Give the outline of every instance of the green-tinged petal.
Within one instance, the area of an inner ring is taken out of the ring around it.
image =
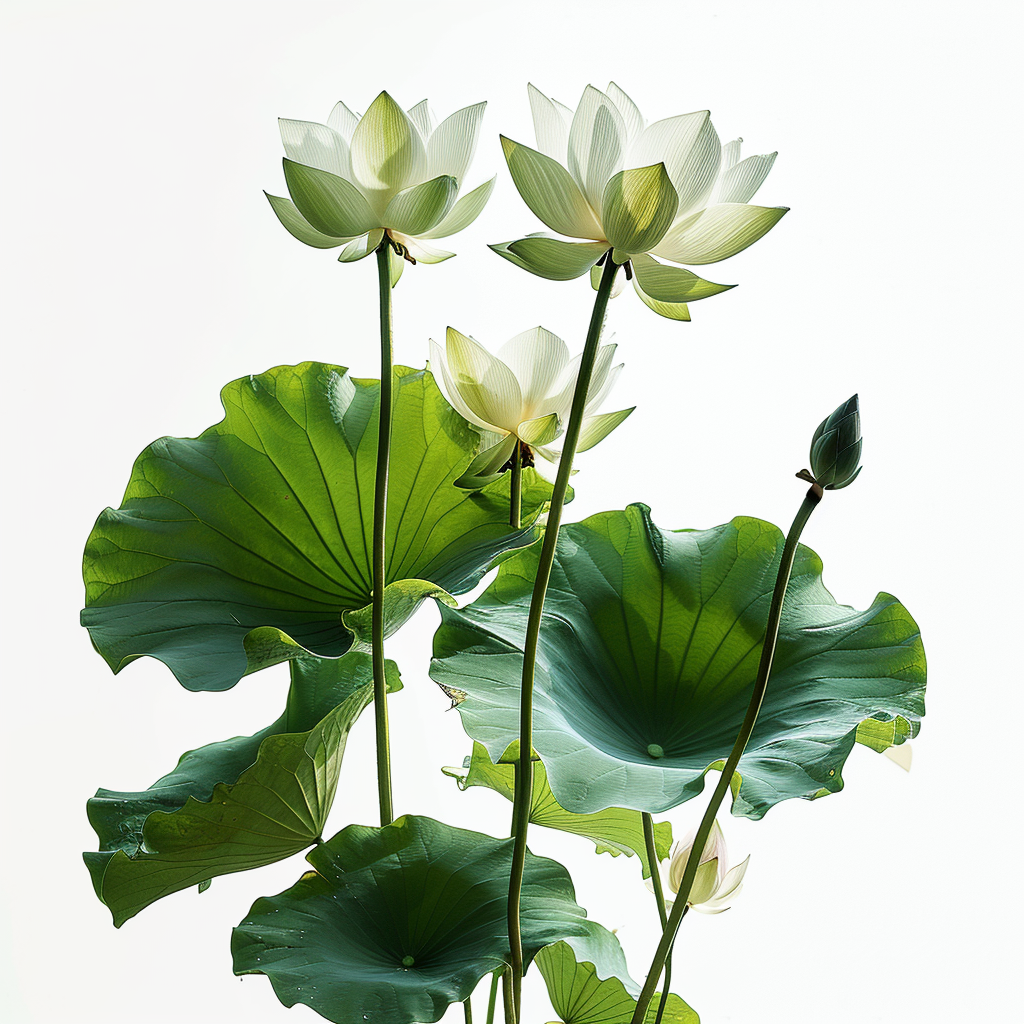
[[[404,246],[410,255],[417,263],[432,264],[442,262],[453,257],[455,253],[448,251],[434,248],[411,236],[392,230],[391,235],[394,240]]]
[[[509,242],[490,245],[491,249],[517,266],[543,278],[562,281],[575,279],[586,273],[609,250],[606,242],[572,243],[546,235],[533,235]]]
[[[424,179],[426,170],[426,151],[422,136],[409,117],[387,92],[381,92],[360,120],[353,134],[350,150],[352,172],[355,180],[366,194],[377,213],[382,214],[392,196],[408,186]]]
[[[626,169],[615,174],[608,182],[603,194],[602,205],[602,223],[607,238],[611,245],[629,253],[647,252],[657,244],[669,229],[675,216],[677,205],[677,195],[663,163],[646,167]]]
[[[483,449],[470,465],[462,477],[455,481],[455,486],[471,490],[476,490],[498,480],[502,475],[502,467],[511,459],[518,440],[515,434],[510,433],[501,438],[497,443]]]
[[[407,260],[392,248],[388,252],[389,262],[389,271],[391,288],[395,287],[403,275]]]
[[[635,997],[619,977],[603,977],[603,972],[582,952],[575,952],[571,940],[564,940],[542,949],[535,962],[545,981],[552,1006],[562,1024],[628,1024],[637,1006]],[[678,996],[670,994],[666,1000],[662,1024],[699,1024],[698,1014]],[[653,1024],[659,1014],[660,994],[656,993],[649,1006],[643,1024]]]
[[[613,366],[609,366],[608,370],[602,376],[600,380],[596,379],[596,373],[592,380],[591,385],[588,391],[587,399],[584,410],[585,417],[590,415],[601,405],[616,382],[625,364],[620,364]],[[617,348],[617,344],[608,347],[612,350],[611,356]]]
[[[721,157],[721,145],[707,110],[664,119],[649,125],[642,133],[630,149],[627,166],[641,166],[664,161],[671,180],[678,194],[677,216],[684,216],[689,210],[703,208],[717,180]]]
[[[333,237],[319,232],[306,221],[289,199],[265,194],[279,220],[291,235],[307,245],[323,249],[334,248],[347,242],[349,238],[343,237]]]
[[[568,419],[582,358],[581,353],[572,358],[563,370],[551,391],[551,397],[545,404],[562,415],[563,419]],[[593,369],[588,396],[587,408],[593,407],[592,395],[604,392],[604,386],[612,369],[612,363],[617,347],[616,343],[599,346]]]
[[[349,109],[343,101],[337,101],[328,119],[328,125],[342,136],[346,143],[350,143],[353,134],[359,120],[358,116]]]
[[[588,450],[597,444],[628,417],[636,407],[590,416],[584,420],[576,450],[580,453]]]
[[[711,199],[711,204],[728,203],[748,203],[768,175],[777,157],[777,151],[769,154],[751,156],[725,170],[721,174]]]
[[[614,858],[624,853],[627,857],[638,856],[644,879],[651,875],[651,867],[646,849],[641,812],[621,808],[610,808],[591,814],[574,814],[560,806],[551,792],[543,762],[533,759],[534,773],[530,817],[530,823],[581,836],[594,842],[597,853],[610,853]],[[456,779],[461,790],[474,786],[488,787],[512,802],[514,794],[514,767],[508,755],[498,764],[492,762],[485,747],[474,742],[472,756],[466,758],[462,768],[444,768],[444,773]],[[656,851],[660,859],[668,858],[672,842],[672,828],[670,822],[659,822],[654,825]],[[512,749],[518,751],[517,744]]]
[[[343,178],[348,178],[350,174],[348,144],[339,132],[328,126],[312,122],[284,119],[279,119],[279,128],[287,157],[296,163],[317,168]]]
[[[555,231],[567,236],[589,239],[603,239],[604,235],[591,208],[579,187],[567,170],[553,159],[502,136],[501,141],[510,172],[520,195],[537,217]]]
[[[740,159],[742,142],[742,138],[737,138],[722,146],[722,161],[721,168],[723,173],[736,165]]]
[[[627,282],[627,278],[625,274],[617,274],[614,280],[610,298],[615,298],[621,294]],[[601,280],[603,273],[603,268],[595,265],[590,269],[590,279],[592,287],[595,291],[599,289]]]
[[[351,237],[356,236],[381,225],[379,219],[356,186],[344,179],[328,172],[294,162],[285,157],[283,162],[286,181],[291,198],[302,215],[314,228],[323,233],[337,237]]]
[[[448,401],[461,416],[477,428],[504,437],[510,431],[485,420],[467,404],[457,384],[452,370],[449,365],[446,349],[430,338],[430,370],[436,377],[439,373],[444,385],[444,394]]]
[[[541,326],[520,333],[504,343],[498,351],[497,356],[514,374],[521,388],[524,412],[528,415],[550,394],[553,383],[570,362],[569,351],[565,341]]]
[[[455,178],[449,175],[442,175],[398,192],[389,202],[384,213],[384,227],[409,235],[417,235],[435,226],[447,214],[454,204],[458,190],[458,184]]]
[[[663,530],[654,524],[646,507],[638,505],[561,526],[541,627],[534,690],[534,746],[545,765],[553,795],[564,809],[584,814],[615,806],[661,813],[701,793],[706,772],[720,768],[745,715],[757,673],[766,622],[785,537],[775,526],[745,516],[709,530]],[[837,603],[822,584],[820,559],[806,547],[798,547],[783,610],[771,680],[752,737],[740,761],[731,811],[755,820],[786,798],[812,799],[843,789],[843,771],[860,725],[868,719],[918,721],[924,713],[925,659],[918,627],[903,605],[884,592],[863,612]],[[430,672],[436,683],[464,695],[456,707],[467,731],[497,761],[518,737],[523,643],[540,552],[531,547],[504,561],[489,589],[464,609],[443,608]]]
[[[554,413],[526,420],[519,424],[516,432],[520,439],[529,445],[546,445],[556,438],[561,432],[559,416]]]
[[[528,92],[538,151],[564,165],[567,155],[569,130],[571,118],[566,120],[561,105],[557,104],[538,90],[532,84],[528,84]]]
[[[496,176],[457,200],[449,212],[436,226],[425,232],[420,232],[420,238],[433,239],[445,237],[456,233],[467,227],[479,216],[489,199],[496,181]]]
[[[88,817],[100,840],[100,850],[83,855],[98,897],[109,907],[117,927],[162,897],[228,873],[256,868],[285,858],[310,846],[320,835],[332,803],[348,733],[360,713],[372,702],[373,676],[370,655],[352,651],[339,660],[300,659],[291,663],[292,681],[285,714],[271,726],[250,737],[237,737],[187,752],[170,774],[142,792],[118,792],[102,789],[87,803]],[[391,692],[402,688],[396,666],[386,662],[387,683]]]
[[[309,362],[245,377],[222,390],[225,418],[196,438],[163,438],[138,458],[120,509],[102,512],[88,540],[83,568],[87,606],[81,617],[96,647],[115,672],[142,655],[160,659],[189,690],[230,689],[244,674],[309,653],[338,658],[363,638],[352,633],[361,620],[350,616],[372,602],[371,537],[380,382],[350,377],[341,367]],[[473,587],[504,552],[534,541],[534,523],[551,491],[530,469],[523,476],[523,530],[509,529],[507,480],[471,496],[453,486],[479,451],[480,435],[446,403],[429,372],[396,366],[394,376],[393,443],[404,455],[391,468],[387,530],[390,554],[385,587],[386,634],[400,627],[411,604],[437,589],[458,595]]]
[[[435,119],[428,100],[424,99],[408,110],[408,115],[419,131],[425,144],[434,130]]]
[[[674,225],[654,250],[655,254],[675,262],[693,265],[709,264],[723,260],[743,250],[761,238],[788,212],[788,208],[780,207],[767,208],[742,204],[725,203],[712,206],[701,212]]]
[[[343,249],[338,258],[342,262],[354,262],[364,258],[376,250],[383,238],[383,228],[377,228],[349,242]]]
[[[449,326],[446,337],[447,364],[457,390],[467,405],[485,425],[492,425],[499,430],[514,431],[521,419],[522,394],[514,374],[502,361],[473,339]]]
[[[729,290],[736,286],[718,284],[703,279],[684,268],[663,265],[644,253],[632,257],[631,263],[635,279],[643,293],[657,302],[676,304],[696,301]]]
[[[646,294],[641,286],[638,278],[634,274],[633,281],[634,289],[642,301],[651,309],[658,314],[668,319],[685,322],[689,322],[691,318],[686,303],[670,303],[657,300]]]
[[[427,176],[451,175],[461,187],[476,150],[480,127],[487,104],[480,102],[457,111],[444,120],[431,134],[427,146]]]
[[[629,96],[615,82],[610,82],[606,90],[606,94],[619,111],[625,126],[627,142],[631,144],[642,132],[645,126],[645,122],[639,110]]]
[[[601,210],[605,187],[609,180],[623,165],[627,133],[622,117],[614,103],[601,91],[588,84],[575,113],[569,134],[567,164],[570,173],[581,188],[593,210]]]
[[[371,1024],[409,1024],[441,1020],[449,1005],[467,1000],[481,979],[508,963],[507,896],[514,841],[458,829],[425,817],[405,816],[380,829],[352,824],[306,856],[312,867],[294,886],[277,896],[259,899],[231,936],[234,973],[267,975],[285,1007],[301,1002],[336,1024],[361,1020]],[[584,910],[577,903],[569,874],[559,863],[527,853],[521,902],[522,942],[527,964],[545,946],[569,937],[588,938],[591,929]]]

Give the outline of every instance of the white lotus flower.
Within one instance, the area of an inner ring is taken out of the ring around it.
[[[724,836],[716,819],[704,848],[687,903],[689,907],[702,913],[717,914],[728,909],[733,899],[742,890],[742,883],[749,861],[749,856],[741,863],[730,870],[728,864],[728,855]],[[695,832],[691,832],[685,840],[674,844],[664,885],[673,895],[677,895],[695,838]],[[644,882],[653,892],[653,884],[650,878]],[[674,901],[666,899],[667,906],[671,907]]]
[[[542,233],[490,247],[512,262],[543,277],[566,281],[592,270],[592,281],[597,279],[597,265],[610,250],[613,261],[625,265],[642,300],[656,312],[673,319],[689,320],[686,304],[733,287],[711,283],[686,270],[661,264],[653,256],[677,263],[700,265],[718,262],[748,247],[776,224],[789,208],[751,206],[749,202],[771,169],[776,153],[740,158],[741,138],[722,146],[706,110],[647,124],[630,97],[612,82],[605,93],[588,85],[575,112],[528,86],[538,147],[536,151],[502,136],[506,160],[521,197],[547,226],[563,235],[589,241],[569,242]]]
[[[284,172],[291,199],[266,195],[285,229],[305,244],[320,248],[344,247],[339,258],[343,263],[361,259],[373,252],[387,235],[397,260],[393,260],[393,279],[404,261],[437,263],[455,254],[429,247],[422,241],[449,236],[468,226],[480,213],[493,190],[494,178],[457,199],[474,154],[486,102],[460,109],[437,126],[426,100],[404,112],[387,92],[381,92],[361,118],[339,101],[325,124],[281,119],[280,128],[285,150]]]
[[[517,441],[522,443],[523,465],[532,465],[533,452],[554,463],[561,454],[549,446],[562,433],[568,418],[582,356],[571,359],[565,342],[540,326],[511,338],[493,355],[476,341],[449,326],[444,349],[431,339],[431,369],[442,382],[451,406],[482,432],[482,451],[459,483],[465,487],[480,487],[497,478],[516,450]],[[617,345],[609,343],[598,348],[576,452],[586,451],[604,438],[632,412],[633,408],[607,413],[595,413],[616,381],[624,364],[611,365]]]

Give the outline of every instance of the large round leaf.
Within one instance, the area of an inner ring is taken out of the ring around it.
[[[562,527],[540,635],[534,702],[534,747],[546,765],[548,781],[559,805],[576,813],[616,806],[662,812],[700,793],[706,771],[723,763],[738,733],[755,680],[767,614],[784,540],[778,528],[756,519],[738,518],[726,525],[704,531],[665,531],[654,525],[645,506],[637,505]],[[821,561],[809,548],[799,547],[785,603],[771,680],[758,722],[738,769],[742,782],[734,794],[733,813],[759,819],[773,804],[790,797],[812,798],[842,788],[841,771],[864,720],[917,722],[924,711],[925,660],[918,628],[903,605],[883,593],[863,612],[836,603],[821,582]],[[458,705],[465,728],[497,761],[518,736],[522,647],[539,552],[528,550],[505,562],[488,591],[462,611],[446,608],[435,641],[431,675],[445,688],[466,694]]]
[[[305,362],[232,382],[221,392],[226,418],[195,439],[165,438],[148,447],[137,460],[121,508],[102,512],[88,541],[83,564],[88,604],[81,617],[96,647],[114,671],[147,654],[164,661],[189,690],[221,690],[233,686],[243,674],[306,653],[335,658],[369,636],[372,571],[370,567],[380,382],[351,379],[341,367]],[[399,627],[425,597],[466,592],[500,556],[535,539],[533,525],[551,489],[531,470],[524,480],[522,530],[508,527],[508,480],[471,493],[453,486],[479,449],[480,435],[446,403],[429,373],[397,366],[387,526],[386,627],[389,634]]]
[[[100,851],[83,854],[98,897],[109,907],[117,927],[159,898],[196,884],[205,889],[212,877],[276,862],[308,847],[319,838],[335,794],[342,755],[351,726],[373,698],[372,667],[369,655],[354,651],[337,660],[304,658],[291,661],[292,680],[285,712],[275,723],[258,733],[206,745],[183,755],[175,769],[144,792],[118,792],[100,789],[87,805],[87,813],[100,841]],[[387,682],[392,692],[402,687],[395,664],[386,661]]]
[[[438,1021],[450,1004],[467,999],[481,978],[510,962],[506,907],[513,842],[455,828],[425,817],[407,816],[382,829],[352,825],[306,856],[314,869],[281,895],[258,900],[231,937],[235,974],[265,973],[286,1007],[301,1001],[337,1024],[363,1020],[375,1024],[406,1024]],[[556,862],[527,854],[521,913],[524,952],[531,959],[541,948],[564,937],[590,935],[585,913],[575,902],[573,886],[566,870]]]

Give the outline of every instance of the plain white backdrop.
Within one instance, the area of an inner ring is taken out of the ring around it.
[[[609,321],[627,366],[611,407],[637,403],[635,415],[595,451],[581,458],[569,520],[643,499],[663,527],[708,527],[745,513],[788,526],[806,486],[795,480],[815,425],[854,390],[862,395],[865,469],[854,487],[828,497],[803,537],[825,559],[825,581],[838,600],[864,608],[878,589],[896,593],[921,623],[931,670],[928,711],[910,774],[863,748],[851,755],[844,792],[814,803],[788,802],[757,823],[723,818],[732,854],[752,857],[743,895],[727,915],[687,918],[677,942],[675,988],[711,1024],[1005,1021],[1018,1004],[1020,725],[1018,479],[1021,460],[1019,282],[1020,129],[1017,6],[1004,2],[627,2],[415,3],[3,0],[5,433],[4,658],[3,1020],[21,1022],[315,1021],[307,1007],[284,1010],[265,978],[231,976],[229,933],[257,897],[287,888],[304,869],[301,858],[171,896],[116,930],[92,891],[80,852],[95,847],[84,804],[95,788],[142,789],[170,769],[185,748],[263,727],[279,713],[287,682],[283,668],[245,679],[228,694],[188,694],[159,663],[143,660],[113,678],[78,626],[81,548],[99,510],[119,503],[135,455],[159,435],[192,436],[220,418],[219,386],[241,375],[311,358],[347,364],[360,376],[377,376],[374,261],[345,265],[288,237],[260,192],[283,192],[276,116],[323,121],[337,98],[362,111],[383,87],[407,107],[428,95],[439,116],[482,98],[491,101],[469,185],[499,174],[495,198],[475,226],[451,240],[458,259],[409,269],[395,292],[396,359],[420,367],[449,322],[492,346],[539,322],[581,348],[593,293],[586,282],[548,283],[518,270],[484,248],[541,227],[516,194],[500,154],[498,132],[532,144],[526,81],[574,106],[585,84],[618,81],[650,120],[708,107],[723,141],[743,135],[746,153],[780,151],[756,202],[793,207],[772,234],[706,275],[741,287],[693,306],[689,325],[658,319],[630,291],[612,302]],[[397,809],[505,835],[511,806],[483,789],[460,794],[439,767],[461,763],[471,744],[425,670],[438,613],[429,606],[388,645],[407,685],[391,706]],[[590,915],[619,933],[635,976],[642,977],[655,943],[656,914],[635,859],[598,857],[585,840],[533,829],[530,847],[567,863]],[[376,824],[370,714],[350,741],[328,834],[353,821]],[[530,972],[525,1024],[552,1018],[539,976]],[[699,820],[703,798],[667,814],[680,834]]]

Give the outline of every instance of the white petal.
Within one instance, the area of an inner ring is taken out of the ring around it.
[[[905,742],[898,746],[892,746],[883,751],[883,754],[906,771],[910,772],[912,761],[912,749],[909,742]]]
[[[458,199],[453,207],[440,222],[428,231],[422,233],[420,237],[429,239],[445,237],[457,233],[465,228],[479,216],[491,195],[496,181],[496,176]]]
[[[297,163],[323,170],[347,179],[351,178],[348,145],[340,133],[328,126],[306,121],[279,119],[279,128],[287,157]]]
[[[452,373],[449,369],[445,350],[431,338],[430,343],[431,356],[430,361],[430,370],[436,378],[440,377],[439,383],[443,383],[443,391],[448,401],[463,418],[483,429],[495,432],[503,436],[508,432],[496,427],[484,420],[471,410],[462,397],[452,377]]]
[[[462,398],[478,417],[495,426],[490,429],[514,431],[523,418],[521,392],[515,376],[507,366],[476,341],[448,327],[446,353],[453,380]]]
[[[352,262],[357,261],[367,256],[377,248],[383,238],[383,229],[378,228],[351,241],[343,248],[338,258],[340,262]]]
[[[498,350],[497,356],[515,375],[522,393],[522,417],[526,419],[552,412],[562,413],[558,407],[543,401],[551,391],[561,372],[569,362],[568,348],[563,340],[540,326],[513,337]]]
[[[597,384],[593,379],[588,393],[588,398],[585,410],[585,415],[590,415],[600,407],[616,383],[625,364],[621,363],[613,367],[605,374],[603,382]],[[608,346],[613,348],[616,346]]]
[[[555,413],[524,420],[518,426],[516,432],[520,439],[530,446],[541,446],[549,444],[562,432],[560,421]]]
[[[563,419],[567,419],[570,412],[582,359],[582,353],[574,357],[563,369],[554,383],[554,389],[549,393],[550,397],[545,400],[545,406],[553,411],[557,411]],[[588,392],[588,406],[593,393],[601,391],[609,373],[617,346],[613,344],[600,346],[596,355]]]
[[[717,179],[721,158],[721,145],[707,110],[681,115],[656,122],[645,129],[630,149],[626,163],[627,167],[639,167],[664,162],[670,178],[678,194],[677,218],[704,206]]]
[[[567,120],[563,112],[567,109],[551,100],[532,85],[528,83],[528,91],[536,137],[538,151],[558,161],[564,165],[566,161],[571,111]]]
[[[742,884],[750,859],[749,855],[742,862],[731,869],[724,876],[721,885],[715,895],[715,900],[723,900],[732,896],[738,891]]]
[[[601,211],[605,188],[610,178],[623,167],[626,145],[626,129],[622,116],[613,102],[603,93],[592,86],[587,86],[574,116],[569,135],[568,154],[568,168],[595,211]]]
[[[576,449],[577,453],[585,452],[595,446],[609,434],[619,425],[634,411],[635,407],[602,414],[584,417]]]
[[[359,119],[343,102],[337,101],[328,119],[327,125],[336,131],[349,143]]]
[[[409,117],[419,131],[425,144],[434,130],[435,120],[426,98],[407,111]]]
[[[433,248],[425,244],[419,239],[397,232],[391,231],[392,237],[401,244],[405,246],[409,253],[417,263],[432,264],[441,262],[455,256],[452,252]]]
[[[771,169],[777,156],[777,152],[769,154],[757,155],[749,157],[720,174],[719,178],[710,203],[748,203],[757,191]]]
[[[457,111],[444,120],[431,135],[427,144],[427,179],[443,174],[453,176],[461,187],[476,149],[480,126],[486,107],[486,102],[480,102]]]
[[[738,138],[731,141],[723,146],[723,155],[722,168],[723,172],[735,166],[740,161],[742,138]]]
[[[779,207],[766,208],[744,204],[733,203],[714,205],[674,225],[652,252],[674,262],[696,265],[714,263],[732,256],[755,242],[771,229],[787,212],[787,208]]]
[[[695,907],[706,902],[713,897],[719,883],[719,865],[716,857],[704,862],[703,857],[697,871],[686,902]]]
[[[632,99],[614,82],[610,82],[606,92],[610,100],[614,103],[622,117],[625,125],[628,144],[640,135],[645,126],[645,121]]]

